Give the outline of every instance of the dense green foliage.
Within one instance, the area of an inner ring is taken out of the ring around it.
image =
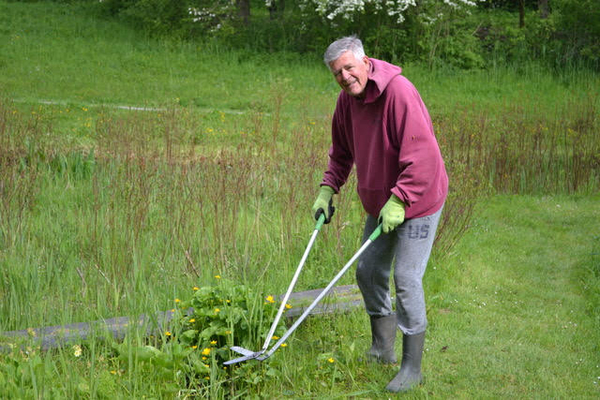
[[[339,15],[331,19],[315,11],[316,3],[306,2],[272,1],[273,6],[268,8],[263,0],[248,1],[250,13],[243,18],[234,2],[193,0],[105,0],[96,5],[96,10],[106,16],[121,18],[152,35],[175,37],[186,39],[216,40],[219,45],[256,51],[288,51],[321,54],[324,48],[334,39],[345,34],[357,34],[363,39],[370,55],[399,62],[423,61],[427,63],[464,68],[482,68],[493,62],[521,62],[540,60],[557,66],[583,62],[597,69],[600,61],[600,9],[593,0],[550,0],[541,10],[538,1],[524,1],[521,10],[515,1],[482,1],[475,7],[452,7],[445,2],[423,0],[406,10],[403,21],[399,22],[396,16],[379,11],[376,2],[366,2],[363,10],[349,19]]]

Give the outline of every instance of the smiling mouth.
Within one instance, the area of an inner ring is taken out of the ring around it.
[[[349,88],[353,85],[357,83],[356,79],[355,81],[354,81],[347,83],[344,84],[344,87]]]
[[[365,97],[364,96],[364,90],[360,85],[359,80],[355,80],[350,83],[344,83],[342,87],[345,92],[354,97],[361,98]],[[354,86],[355,85],[358,87],[354,88]]]

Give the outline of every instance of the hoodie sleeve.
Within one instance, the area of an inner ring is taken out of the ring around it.
[[[345,184],[353,166],[354,160],[352,152],[351,135],[346,133],[352,131],[351,127],[346,126],[349,122],[345,119],[343,95],[340,95],[332,121],[332,144],[329,150],[329,158],[328,167],[325,173],[321,185],[326,185],[332,187],[337,194],[341,187]]]
[[[440,174],[445,174],[442,157],[434,135],[433,128],[428,112],[417,91],[409,81],[402,77],[391,80],[388,90],[392,94],[388,110],[388,119],[390,126],[391,139],[399,149],[398,155],[399,173],[396,184],[392,189],[392,193],[399,197],[408,207],[412,207],[423,201],[431,201],[423,197],[429,196],[438,191],[434,187],[440,178]],[[441,189],[439,195],[443,195]]]

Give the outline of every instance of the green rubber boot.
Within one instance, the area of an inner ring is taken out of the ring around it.
[[[370,361],[374,361],[385,364],[397,362],[394,345],[395,344],[397,325],[396,314],[392,314],[384,317],[370,317],[372,336],[372,345],[370,349],[367,353],[367,359]]]
[[[405,392],[422,383],[423,379],[421,371],[421,367],[422,355],[424,346],[425,332],[414,335],[403,335],[403,354],[401,364],[401,369],[391,382],[386,387],[386,389],[392,392]]]

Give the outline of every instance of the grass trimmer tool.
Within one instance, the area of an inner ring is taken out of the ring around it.
[[[299,274],[323,222],[319,222],[323,218],[322,214],[317,224],[308,246],[285,295],[275,319],[268,334],[262,349],[256,352],[237,346],[232,346],[231,349],[244,356],[227,361],[223,365],[229,365],[253,359],[262,361],[270,357],[288,338],[308,316],[316,306],[331,290],[352,265],[377,237],[381,234],[382,230],[381,224],[377,227],[361,247],[338,273],[327,286],[304,311],[295,322],[275,344],[267,351],[268,346],[272,338],[288,298],[297,280]]]
[[[244,356],[224,362],[224,365],[228,365],[258,358],[260,356],[267,350],[269,344],[272,339],[280,319],[283,313],[288,300],[298,279],[301,271],[312,248],[318,234],[326,219],[325,214],[321,212],[312,235],[293,277],[283,299],[265,340],[263,347],[260,351],[254,352],[239,346],[232,346],[230,349]]]

